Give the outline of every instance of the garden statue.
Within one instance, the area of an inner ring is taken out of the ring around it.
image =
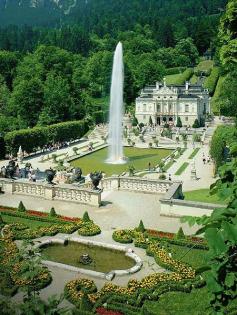
[[[95,173],[90,173],[90,178],[92,182],[93,186],[94,191],[95,190],[99,190],[98,186],[100,182],[100,181],[102,178],[102,172],[93,172]]]
[[[75,168],[73,171],[72,181],[75,182],[77,182],[81,184],[81,183],[85,183],[85,179],[82,175],[82,171],[81,168]]]
[[[79,262],[85,265],[91,264],[92,262],[92,258],[88,255],[90,254],[84,254],[80,256]]]
[[[13,161],[9,161],[8,165],[6,167],[6,175],[5,177],[12,179],[13,179],[13,177],[15,173],[16,170],[15,161],[11,160]]]
[[[196,169],[194,160],[192,163],[191,170],[191,179],[196,180],[197,180]]]
[[[46,170],[45,169],[46,179],[48,183],[49,184],[53,185],[53,182],[52,182],[56,173],[56,171],[51,168],[50,168]]]

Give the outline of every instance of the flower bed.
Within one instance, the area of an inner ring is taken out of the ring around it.
[[[116,311],[114,311],[108,310],[103,307],[98,307],[96,310],[97,314],[102,315],[122,315],[124,314]]]
[[[99,226],[93,223],[93,221],[85,222],[83,221],[82,225],[80,226],[78,230],[78,234],[82,236],[92,236],[97,235],[101,233],[101,230]]]
[[[16,208],[4,207],[0,206],[0,213],[7,216],[17,217],[32,220],[43,222],[52,223],[52,225],[47,227],[40,227],[36,229],[30,229],[25,225],[21,225],[12,226],[14,233],[14,239],[30,239],[45,236],[53,236],[59,233],[71,234],[77,230],[79,235],[86,236],[91,236],[96,235],[101,233],[101,228],[92,221],[84,221],[80,218],[72,218],[64,216],[49,217],[47,213],[31,210],[24,212],[18,212]]]
[[[132,234],[133,230],[116,230],[118,231],[114,231],[112,237],[116,242],[127,244],[125,243],[132,243],[133,241],[133,239]]]
[[[93,281],[88,279],[80,278],[82,279],[79,279],[73,280],[67,283],[64,289],[64,294],[66,299],[75,305],[80,307],[80,303],[82,298],[84,294],[88,294],[88,296],[89,298],[91,294],[96,292],[97,290],[97,288]]]
[[[33,287],[38,290],[39,290],[47,286],[52,280],[51,275],[46,267],[42,267],[34,279],[34,282],[21,276],[20,270],[24,270],[24,260],[16,263],[15,260],[18,253],[18,249],[14,241],[14,232],[12,231],[13,225],[10,225],[4,228],[4,237],[0,238],[0,249],[1,247],[0,256],[0,260],[2,269],[1,274],[0,292],[4,294],[11,295],[15,294],[20,286],[28,285]],[[15,224],[14,228],[17,228],[18,224]],[[19,229],[23,227],[19,225]]]
[[[65,221],[66,222],[75,222],[77,223],[82,221],[82,219],[80,218],[70,217],[58,215],[55,217],[49,217],[49,214],[45,212],[42,212],[34,210],[28,210],[25,212],[24,213],[20,212],[17,211],[17,208],[10,207],[0,206],[0,213],[8,215],[15,215],[21,217],[32,219],[41,220],[47,222],[57,222],[61,223]]]

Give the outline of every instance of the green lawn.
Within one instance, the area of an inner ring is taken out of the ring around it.
[[[200,62],[195,69],[198,70],[202,71],[205,70],[211,70],[214,64],[213,60],[204,60]]]
[[[47,227],[52,225],[54,223],[52,222],[45,222],[34,220],[23,218],[18,217],[16,216],[12,216],[3,214],[1,215],[4,222],[5,223],[7,224],[18,223],[24,224],[33,229],[37,229],[39,227]]]
[[[210,190],[208,189],[199,189],[201,190],[196,190],[185,192],[184,191],[185,200],[196,201],[211,203],[221,204],[225,204],[228,202],[226,201],[220,200],[218,196],[216,194],[214,195],[210,195]]]
[[[184,162],[181,166],[176,172],[175,175],[180,175],[185,171],[189,164],[188,162]]]
[[[89,174],[91,172],[97,171],[101,171],[105,172],[107,176],[114,174],[120,174],[128,170],[128,165],[132,165],[135,167],[135,171],[147,169],[150,161],[152,167],[156,166],[160,161],[162,159],[166,157],[173,152],[172,150],[160,149],[154,149],[156,148],[149,149],[145,149],[129,147],[124,147],[124,155],[128,158],[128,162],[126,164],[120,165],[109,164],[105,163],[106,157],[107,159],[108,150],[107,148],[99,150],[91,154],[85,156],[76,160],[71,163],[73,167],[80,167],[85,175]]]
[[[182,76],[183,73],[179,73],[179,74],[168,75],[166,76],[166,80],[167,84],[176,84],[177,82],[178,81],[179,81]]]
[[[198,80],[198,77],[194,74],[191,78],[190,80],[191,84],[196,84]]]
[[[196,156],[200,149],[201,148],[195,148],[194,150],[188,158],[188,159],[192,159]]]
[[[182,246],[175,245],[173,244],[169,244],[169,247],[173,258],[184,262],[189,264],[190,265],[195,269],[196,269],[206,264],[206,258],[207,252],[206,250],[196,249],[192,249]]]

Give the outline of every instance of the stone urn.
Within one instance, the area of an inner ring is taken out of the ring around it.
[[[102,178],[102,172],[93,172],[95,173],[90,173],[90,178],[92,182],[93,186],[93,190],[99,190],[99,188],[98,187],[100,182]]]
[[[45,171],[47,183],[52,185],[53,184],[53,180],[55,176],[56,172],[56,171],[51,168],[49,169],[48,169]]]

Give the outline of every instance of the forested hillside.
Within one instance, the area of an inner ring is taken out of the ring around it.
[[[213,37],[216,34],[219,18],[225,7],[226,0],[213,0],[209,1],[203,0],[131,0],[127,1],[121,0],[63,0],[59,1],[49,0],[25,0],[21,1],[17,0],[0,0],[0,15],[0,48],[4,49],[17,50],[32,51],[38,43],[49,43],[76,52],[87,54],[89,50],[93,48],[97,37],[104,39],[100,49],[105,47],[107,49],[113,46],[113,40],[118,40],[121,32],[130,31],[134,31],[137,25],[145,26],[149,24],[150,36],[154,41],[152,48],[174,46],[177,41],[183,38],[189,37],[193,38],[194,42],[201,54],[208,48]],[[93,34],[94,41],[91,41],[91,34]],[[20,28],[12,25],[22,26]]]

